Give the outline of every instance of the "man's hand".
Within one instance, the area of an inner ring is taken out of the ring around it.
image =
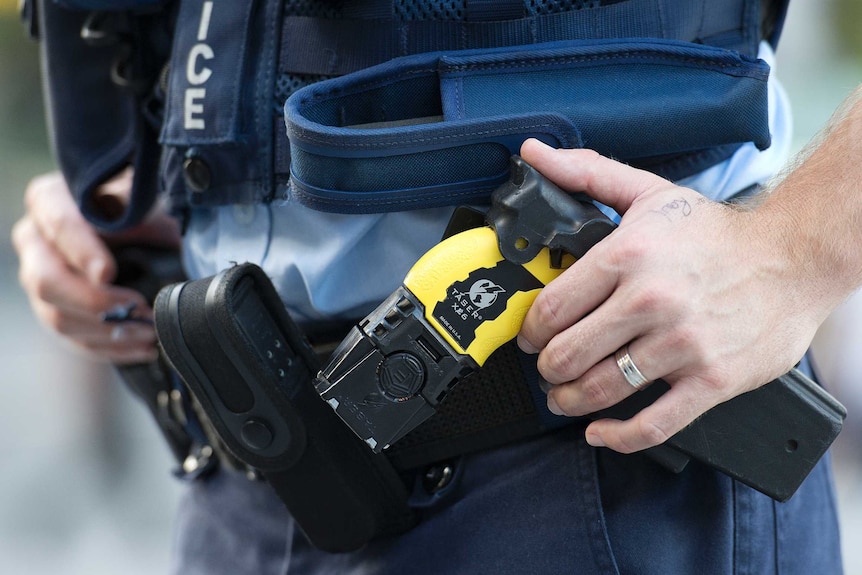
[[[26,213],[12,229],[12,240],[20,259],[19,280],[38,319],[47,327],[63,336],[76,347],[86,350],[98,358],[121,364],[149,361],[157,356],[154,329],[145,323],[133,322],[118,325],[102,322],[102,314],[118,306],[134,304],[136,316],[151,317],[151,309],[140,293],[111,285],[116,273],[116,265],[105,239],[81,216],[60,173],[52,173],[35,178],[28,186],[25,197]],[[117,242],[150,241],[162,246],[179,244],[176,228],[164,214],[132,231],[110,239]],[[130,184],[129,174],[124,174],[105,186],[105,194],[112,194],[112,201],[123,201]]]
[[[524,351],[539,352],[538,365],[541,376],[553,385],[548,395],[549,408],[558,414],[583,415],[607,408],[636,391],[623,376],[613,354],[626,345],[634,363],[649,381],[662,378],[672,386],[669,392],[626,422],[607,419],[592,422],[585,433],[589,443],[627,453],[658,445],[713,406],[766,383],[788,371],[803,356],[816,330],[835,303],[819,301],[798,278],[801,265],[790,246],[793,235],[783,219],[710,201],[693,190],[678,187],[657,176],[624,165],[587,150],[554,150],[534,140],[525,143],[520,155],[535,168],[565,190],[583,192],[623,214],[620,226],[541,292],[526,317],[518,341]]]

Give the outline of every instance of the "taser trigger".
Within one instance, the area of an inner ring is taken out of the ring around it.
[[[551,267],[557,269],[563,267],[563,254],[569,254],[579,259],[592,247],[616,228],[616,224],[604,214],[583,194],[568,194],[542,176],[519,156],[513,155],[510,161],[511,174],[508,182],[500,186],[492,195],[492,206],[486,216],[487,223],[495,229],[501,254],[508,260],[517,264],[524,264],[534,259],[545,246],[550,249]]]

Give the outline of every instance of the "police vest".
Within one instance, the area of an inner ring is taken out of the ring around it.
[[[313,209],[346,213],[379,212],[481,202],[508,174],[508,157],[530,136],[560,147],[586,147],[676,180],[726,159],[744,142],[769,147],[766,85],[769,67],[755,57],[761,40],[777,43],[787,0],[598,0],[578,2],[551,0],[349,0],[337,3],[308,0],[181,0],[174,2],[154,0],[65,0],[63,8],[45,0],[39,7],[57,156],[84,213],[103,228],[121,228],[140,220],[160,190],[167,193],[176,212],[200,206],[273,201],[290,194]],[[106,214],[91,202],[97,184],[129,162],[137,167],[132,207],[123,214]],[[113,34],[116,41],[81,44],[79,30],[95,23],[96,36]],[[96,12],[67,10],[69,4]]]

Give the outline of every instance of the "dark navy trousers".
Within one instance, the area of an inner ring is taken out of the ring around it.
[[[312,549],[268,486],[222,470],[210,478],[190,484],[179,513],[175,543],[175,574],[399,574],[422,575],[457,574],[638,574],[829,575],[842,573],[837,513],[829,457],[824,457],[791,500],[782,504],[693,461],[682,473],[673,474],[641,454],[625,455],[588,446],[583,439],[583,425],[575,424],[537,439],[465,457],[456,461],[454,479],[437,493],[427,493],[418,481],[414,501],[424,517],[416,529],[396,538],[376,542],[357,552],[337,556]]]

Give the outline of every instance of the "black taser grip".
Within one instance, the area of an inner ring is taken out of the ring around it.
[[[735,397],[712,408],[662,445],[669,446],[738,480],[779,501],[786,501],[792,496],[841,431],[846,412],[845,407],[799,370],[794,369],[779,378],[755,390]],[[625,401],[590,416],[627,419],[657,399],[670,388],[666,382],[659,380],[646,389],[631,396]]]
[[[688,456],[711,466],[780,501],[785,501],[791,497],[840,432],[847,410],[828,393],[798,370],[794,370],[755,390],[736,397],[713,408],[660,446],[647,451],[648,455],[675,471],[682,471]],[[535,258],[544,246],[552,252],[552,263],[561,261],[560,252],[580,257],[617,227],[585,197],[579,199],[561,190],[518,156],[512,156],[510,181],[495,191],[487,218],[497,233],[501,252],[508,260],[522,264]],[[619,404],[590,416],[627,419],[652,403],[670,387],[659,379],[646,389],[634,394]]]

